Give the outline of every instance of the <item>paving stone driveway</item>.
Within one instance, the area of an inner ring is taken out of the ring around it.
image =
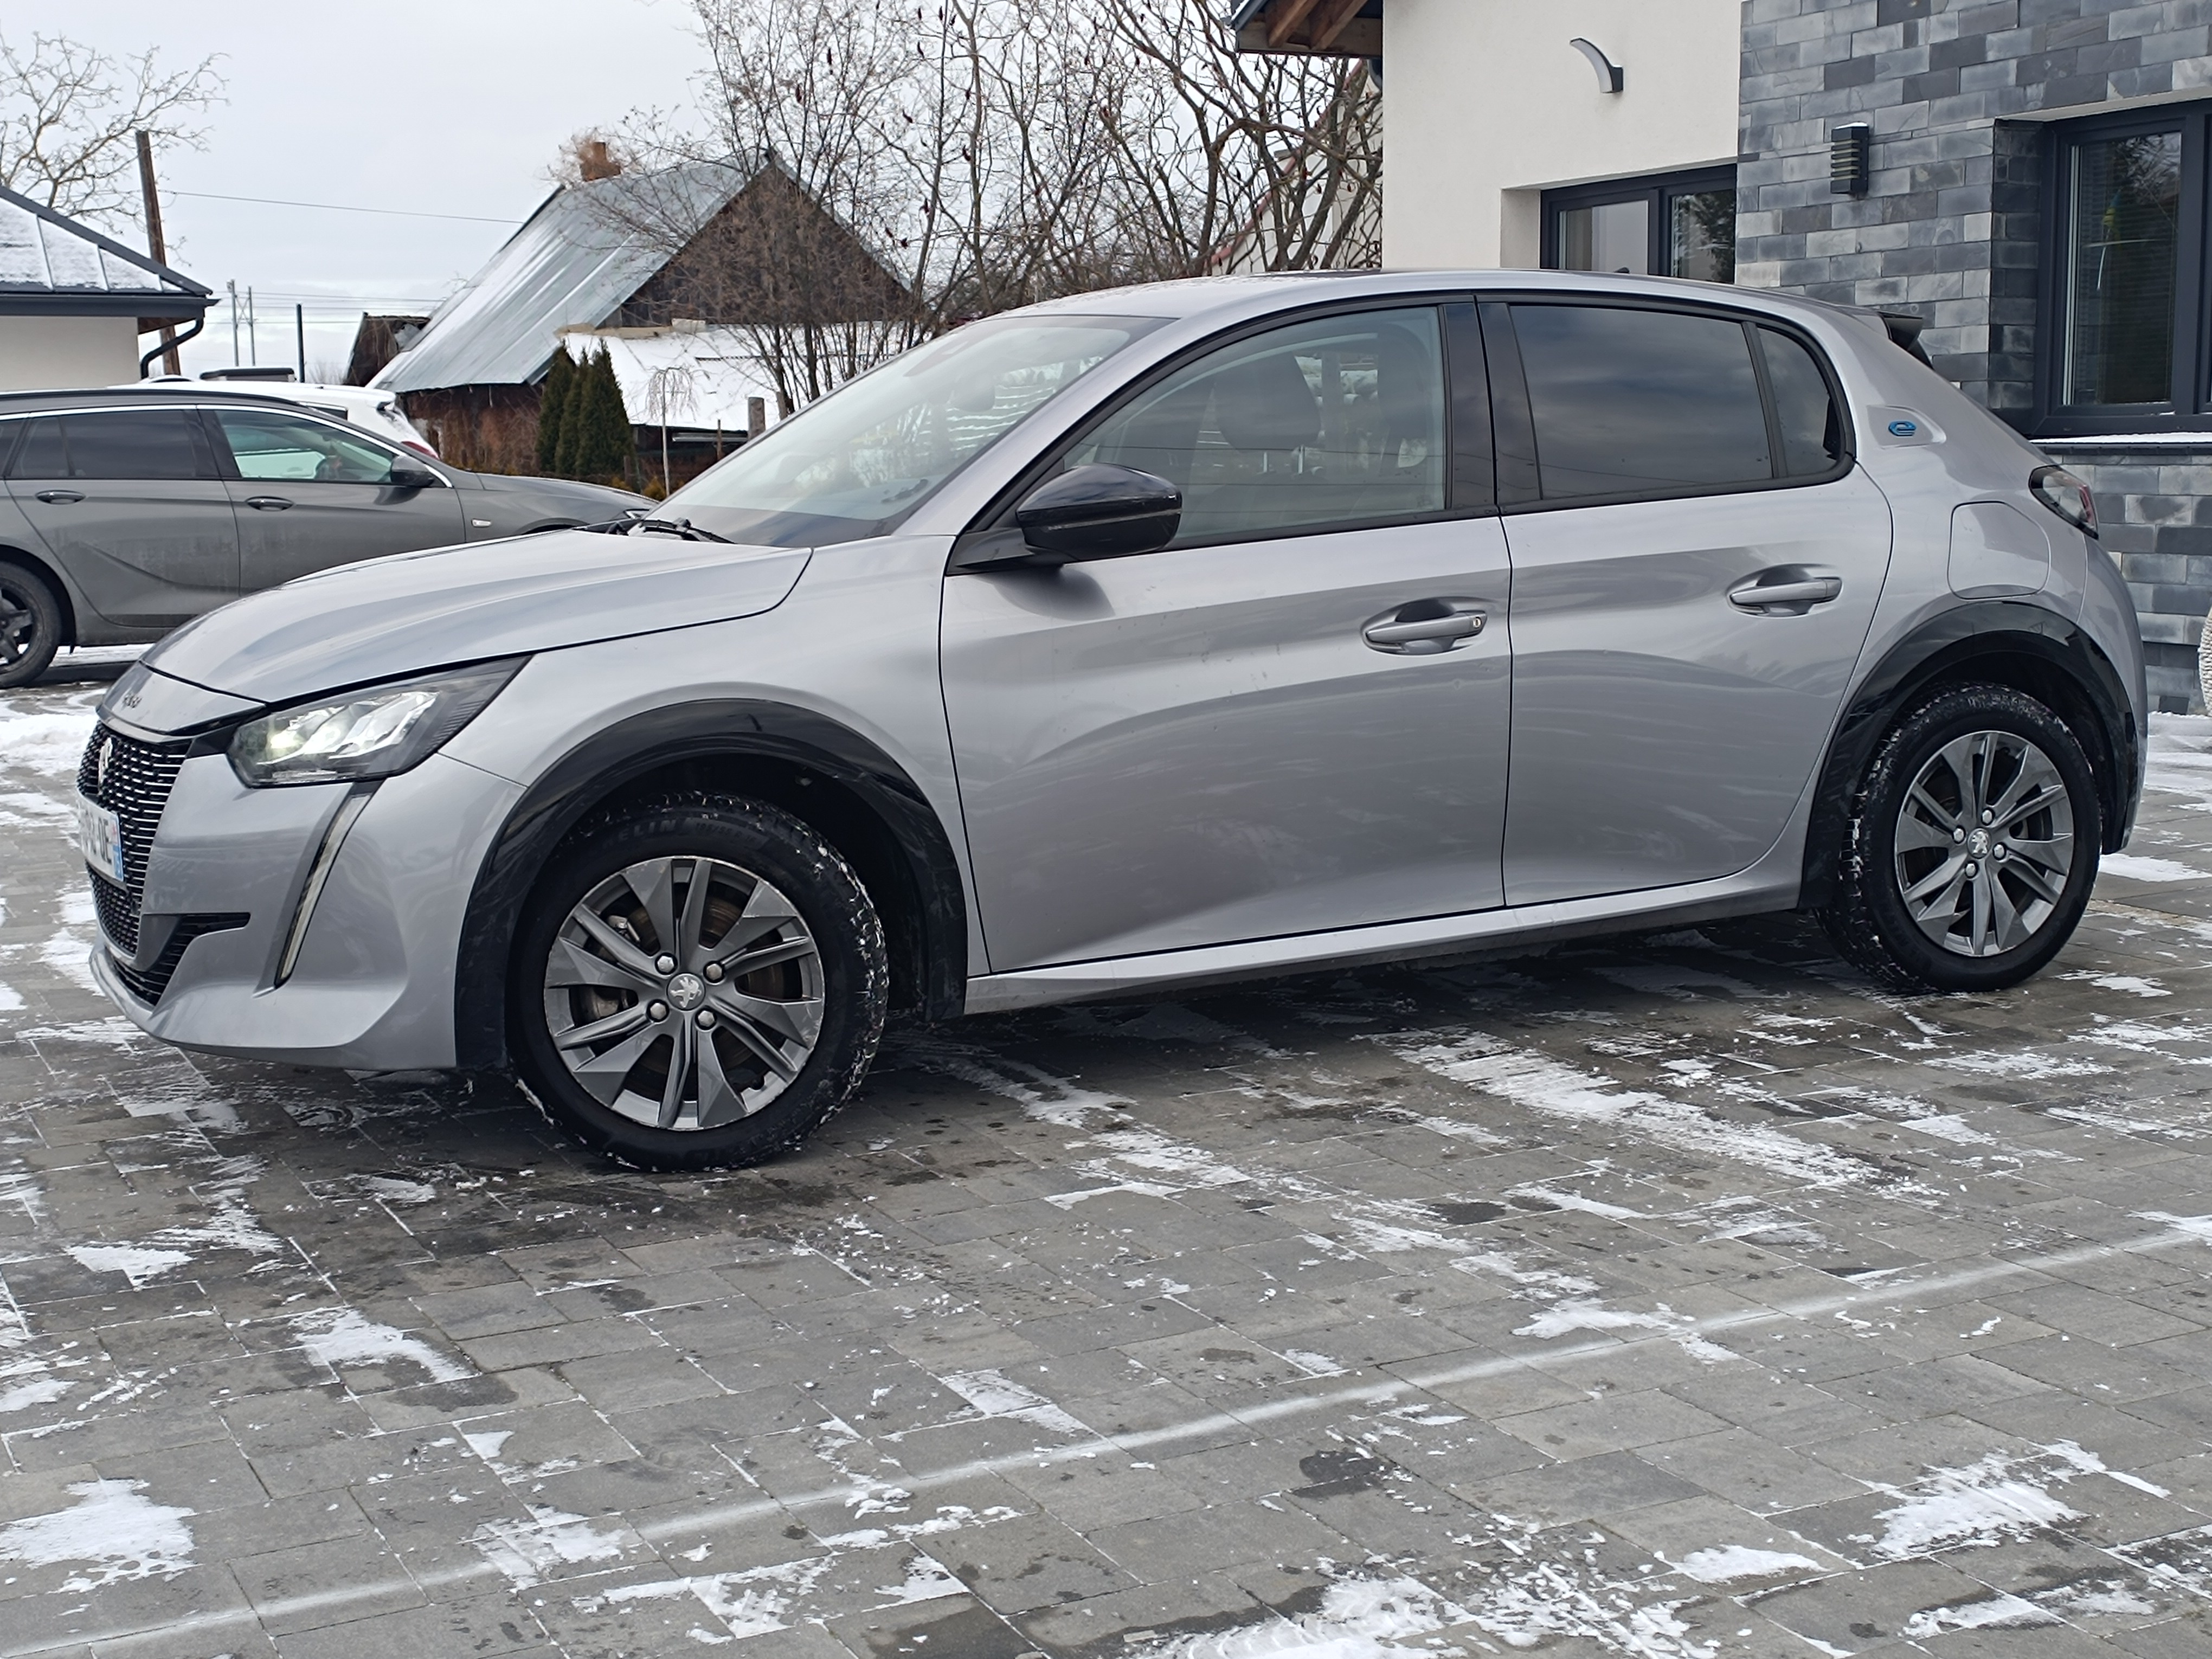
[[[1451,967],[1362,973],[1184,1000],[988,1019],[895,1038],[862,1098],[799,1157],[717,1179],[647,1177],[580,1158],[505,1086],[424,1075],[353,1079],[180,1056],[137,1037],[92,990],[82,964],[95,929],[63,806],[100,684],[65,680],[0,703],[0,1655],[655,1655],[744,1642],[753,1655],[1376,1659],[1412,1654],[2203,1656],[2212,1637],[2212,721],[2162,720],[2144,822],[2071,949],[2034,985],[2003,997],[1904,1000],[1873,992],[1795,919],[1706,927]]]

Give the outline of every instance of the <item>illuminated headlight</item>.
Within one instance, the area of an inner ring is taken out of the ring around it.
[[[380,779],[407,770],[436,750],[486,707],[520,667],[522,659],[511,659],[445,673],[372,687],[272,712],[245,724],[234,733],[228,752],[240,781],[254,787]]]

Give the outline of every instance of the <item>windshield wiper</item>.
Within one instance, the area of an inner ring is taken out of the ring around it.
[[[597,533],[625,534],[638,531],[672,536],[685,540],[727,544],[729,538],[696,526],[687,519],[624,518],[578,527]]]

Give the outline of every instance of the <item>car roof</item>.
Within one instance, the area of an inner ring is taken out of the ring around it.
[[[92,408],[112,408],[122,404],[145,402],[185,406],[202,401],[207,393],[198,383],[173,382],[115,387],[0,392],[0,416]],[[265,392],[241,393],[226,390],[217,395],[226,403],[242,401],[297,414],[304,407],[302,399]]]

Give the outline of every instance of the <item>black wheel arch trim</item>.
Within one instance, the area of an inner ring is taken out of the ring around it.
[[[678,704],[633,716],[586,738],[551,766],[514,805],[477,876],[462,929],[454,990],[455,1064],[466,1070],[505,1066],[508,968],[521,908],[549,859],[568,836],[626,783],[673,769],[732,761],[765,762],[836,786],[872,815],[897,851],[915,974],[911,1000],[927,1020],[953,1018],[964,1006],[967,972],[967,917],[961,876],[948,834],[933,808],[904,770],[877,744],[824,714],[768,701],[719,699]],[[899,918],[885,906],[885,933],[895,933]]]
[[[2053,711],[2075,726],[2087,715],[2093,727],[2084,745],[2099,784],[2103,852],[2116,851],[2126,843],[2140,799],[2144,757],[2142,736],[2127,687],[2114,665],[2083,628],[2055,612],[2021,601],[1992,599],[1966,603],[1929,619],[1891,647],[1874,671],[1860,682],[1829,745],[1808,826],[1799,908],[1813,908],[1827,902],[1833,892],[1840,845],[1851,794],[1881,739],[1930,684],[1962,677],[1954,672],[1981,658],[2029,658],[2047,665],[2078,698],[2077,707]]]

